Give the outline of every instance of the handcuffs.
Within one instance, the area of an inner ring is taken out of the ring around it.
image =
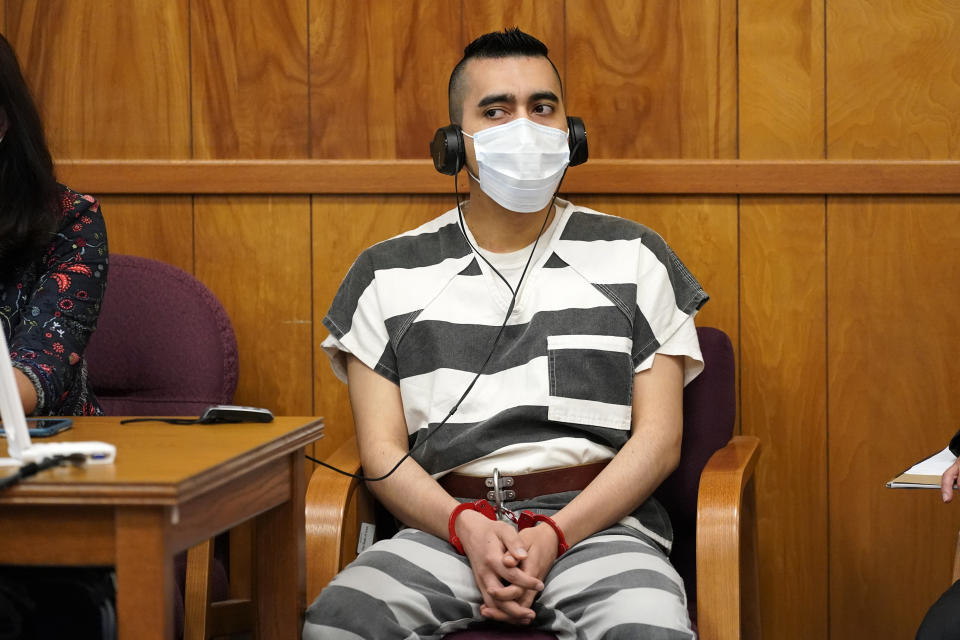
[[[541,522],[545,523],[553,529],[558,539],[557,557],[561,555],[569,549],[562,531],[555,521],[549,516],[542,514],[536,514],[529,510],[523,510],[519,515],[513,511],[504,507],[504,493],[509,500],[516,495],[512,490],[504,491],[501,486],[501,477],[498,469],[494,468],[492,479],[488,478],[486,482],[488,486],[492,486],[492,491],[488,492],[488,497],[492,496],[494,500],[494,506],[484,499],[459,504],[452,512],[448,521],[449,541],[459,554],[464,555],[464,550],[461,542],[455,531],[455,523],[458,516],[463,512],[469,510],[477,511],[489,519],[511,522],[517,526],[518,531],[534,526]],[[512,486],[512,478],[506,478],[505,486]]]

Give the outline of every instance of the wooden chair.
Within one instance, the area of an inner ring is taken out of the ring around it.
[[[756,543],[754,470],[759,451],[759,439],[749,436],[733,436],[735,405],[733,350],[728,337],[717,329],[699,328],[699,334],[706,370],[684,389],[684,431],[681,460],[677,470],[663,483],[655,494],[668,510],[674,527],[675,539],[671,559],[686,584],[691,611],[701,639],[708,640],[728,640],[760,637]],[[312,475],[306,498],[307,603],[312,602],[332,577],[356,557],[358,534],[363,523],[374,523],[374,501],[362,483],[319,467]],[[353,471],[360,469],[355,438],[350,440],[333,453],[328,462],[342,469]],[[501,632],[469,630],[447,636],[459,640],[505,638]],[[549,638],[549,633],[533,632],[520,637]]]
[[[955,582],[960,580],[960,532],[958,532],[958,537],[954,560],[952,581]]]
[[[219,300],[197,278],[173,266],[146,258],[119,254],[111,255],[107,290],[96,330],[85,352],[92,387],[107,415],[154,416],[197,416],[209,405],[232,403],[239,372],[236,341],[230,321]],[[202,543],[175,561],[178,575],[186,562],[182,609],[177,599],[176,628],[184,628],[184,637],[190,640],[252,630],[251,587],[247,578],[251,563],[243,554],[250,554],[249,527],[231,534],[229,587],[223,563],[214,558],[213,540]],[[212,598],[228,598],[228,587],[230,600],[214,604]]]

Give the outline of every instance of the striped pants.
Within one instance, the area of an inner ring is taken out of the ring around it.
[[[457,554],[447,541],[415,529],[405,529],[392,538],[374,544],[333,579],[307,611],[303,640],[344,640],[439,639],[448,633],[477,626],[482,598],[466,558]],[[537,616],[532,626],[554,633],[560,640],[687,639],[695,637],[688,617],[686,597],[682,580],[662,551],[630,527],[619,524],[583,540],[560,557],[544,579],[545,587],[532,606]]]

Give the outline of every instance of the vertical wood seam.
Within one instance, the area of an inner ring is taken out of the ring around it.
[[[562,9],[562,17],[561,40],[563,48],[563,74],[562,81],[563,87],[567,87],[568,65],[568,57],[567,6],[567,0],[563,0]],[[566,95],[564,97],[564,106],[567,107]]]
[[[830,468],[830,377],[829,340],[830,336],[829,293],[829,226],[828,209],[829,195],[823,195],[823,224],[824,244],[823,253],[824,275],[824,355],[824,452],[825,514],[825,566],[826,570],[825,599],[826,628],[825,637],[829,640],[832,632],[831,591],[832,577],[831,558],[832,554],[831,535]],[[829,158],[828,141],[828,30],[827,0],[822,0],[822,63],[823,79],[822,83],[823,101],[822,149],[823,159]]]
[[[306,48],[305,52],[306,60],[307,105],[306,103],[307,118],[306,127],[307,139],[306,149],[308,158],[313,158],[313,122],[312,99],[312,69],[311,64],[312,60],[311,49],[311,16],[310,12],[311,0],[304,0],[306,12]],[[311,217],[312,215],[312,195],[311,197]]]
[[[192,18],[193,0],[187,0],[187,41],[188,63],[188,109],[190,126],[189,130],[190,140],[190,157],[195,159],[196,155],[194,132],[195,125],[194,118],[194,81],[192,51],[192,43],[193,27]],[[196,201],[198,196],[194,194],[190,196],[191,248],[191,274],[196,276],[197,270],[197,244]]]
[[[192,8],[193,0],[187,0],[187,50],[188,56],[187,60],[188,68],[188,103],[190,158],[196,158],[195,139],[194,132],[195,128],[194,109],[194,80],[192,54],[192,37],[193,33],[192,12]]]
[[[736,367],[737,399],[737,418],[734,424],[737,433],[743,435],[743,252],[741,246],[743,235],[743,228],[741,216],[743,209],[743,196],[738,194],[737,199],[737,358]],[[740,138],[739,125],[738,125],[737,137]]]
[[[316,396],[317,392],[316,386],[317,370],[320,365],[317,361],[317,345],[315,285],[316,261],[314,251],[314,197],[311,193],[308,197],[308,224],[310,241],[309,246],[310,278],[309,294],[310,298],[311,343],[310,410],[312,415],[316,415],[318,411]],[[311,20],[311,0],[305,0],[306,10],[306,52],[307,110],[307,158],[313,158],[313,143],[312,79]],[[316,454],[315,442],[310,445],[310,454]],[[312,468],[317,467],[311,462]]]
[[[309,243],[310,279],[309,293],[310,297],[311,345],[311,365],[310,398],[311,415],[317,415],[316,396],[316,376],[317,368],[321,365],[317,361],[317,331],[316,326],[317,322],[315,304],[315,287],[314,280],[316,272],[316,266],[313,241],[315,229],[314,224],[314,198],[311,194],[308,198],[308,225],[311,242]]]
[[[827,65],[828,46],[827,27],[827,13],[826,0],[823,0],[822,19],[822,48],[823,52],[822,61],[823,80],[822,83],[823,99],[822,154],[823,158],[827,159],[829,155],[828,150],[828,137],[827,133],[828,121],[828,78],[827,74],[828,70]],[[824,204],[826,209],[826,201]]]
[[[829,196],[823,196],[824,272],[824,368],[825,372],[824,381],[824,456],[825,464],[824,468],[825,498],[826,574],[825,596],[826,622],[826,636],[829,640],[831,633],[831,548],[830,469],[830,363],[829,352],[830,325],[829,312],[829,247],[828,206]]]
[[[737,413],[735,423],[736,433],[743,434],[742,414],[743,410],[743,378],[742,369],[743,355],[742,320],[743,310],[742,287],[742,252],[741,248],[742,232],[742,195],[738,194],[736,198],[737,258],[737,347],[735,372],[736,394],[736,407]],[[739,0],[736,0],[735,9],[735,91],[736,95],[735,102],[735,153],[737,158],[741,157],[740,145],[741,129],[740,119],[741,115],[740,56],[740,27]],[[718,44],[722,35],[721,33],[718,37]],[[718,67],[718,78],[720,72]]]
[[[740,141],[741,135],[740,116],[741,118],[740,108],[741,104],[740,99],[741,92],[740,81],[740,57],[739,0],[736,0],[735,7],[735,63],[734,67],[736,76],[735,81],[736,106],[735,109],[736,116],[735,123],[735,153],[737,158],[741,158],[740,149]],[[718,44],[722,37],[722,25],[718,34]],[[738,224],[739,222],[739,195],[738,197]],[[719,22],[722,24],[722,17]],[[717,72],[719,77],[719,67]]]

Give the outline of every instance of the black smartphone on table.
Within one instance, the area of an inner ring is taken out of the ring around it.
[[[47,437],[52,436],[72,427],[72,421],[70,418],[56,417],[47,417],[43,418],[27,418],[26,420],[30,437]],[[0,436],[5,437],[5,432],[0,421]]]

